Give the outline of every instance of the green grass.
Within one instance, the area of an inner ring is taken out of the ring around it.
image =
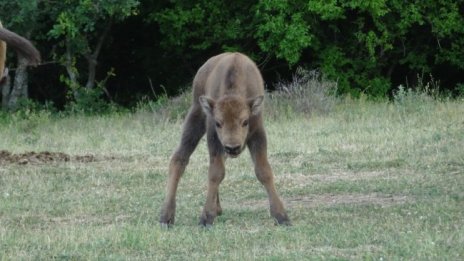
[[[103,116],[73,116],[57,118],[46,113],[40,113],[3,120],[0,126],[0,148],[11,152],[42,151],[62,152],[72,155],[93,154],[97,160],[93,162],[64,162],[0,165],[0,260],[319,260],[462,260],[464,256],[464,107],[463,101],[407,100],[393,103],[346,99],[337,104],[329,114],[284,118],[273,114],[273,120],[266,121],[269,143],[269,157],[275,173],[277,187],[284,200],[293,223],[292,227],[276,227],[269,216],[266,194],[254,176],[248,152],[237,159],[227,161],[226,177],[220,188],[224,214],[216,219],[214,228],[206,230],[197,226],[205,195],[208,158],[204,139],[193,156],[179,187],[176,225],[170,230],[161,229],[158,224],[159,209],[164,196],[168,159],[179,140],[181,123],[162,120],[155,114],[143,110],[134,113]]]

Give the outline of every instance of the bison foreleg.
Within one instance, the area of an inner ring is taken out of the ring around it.
[[[270,211],[271,215],[275,220],[278,224],[285,225],[290,225],[291,223],[284,208],[283,204],[275,188],[273,177],[273,173],[267,158],[267,142],[265,133],[264,129],[258,129],[249,140],[248,145],[252,159],[254,163],[255,171],[257,178],[264,186],[268,195],[270,206]]]
[[[190,157],[198,144],[199,141],[204,134],[206,129],[205,125],[204,116],[199,106],[193,106],[190,111],[185,121],[180,145],[179,146],[171,158],[169,169],[169,174],[166,192],[166,197],[160,215],[160,223],[163,225],[170,225],[174,224],[176,203],[176,193],[179,181],[188,163]]]
[[[220,209],[218,193],[220,184],[224,178],[225,174],[224,159],[222,155],[217,155],[215,156],[211,156],[210,160],[210,164],[208,174],[208,189],[207,193],[206,202],[202,214],[200,218],[200,225],[207,226],[212,225],[217,215],[219,215],[222,210]]]
[[[215,129],[209,125],[207,137],[208,147],[210,159],[210,163],[208,173],[208,187],[207,196],[204,208],[202,213],[200,217],[200,225],[209,226],[213,224],[215,217],[222,214],[222,210],[220,205],[219,196],[219,186],[223,179],[225,175],[224,156],[223,148],[217,136]],[[210,123],[210,125],[215,123]]]

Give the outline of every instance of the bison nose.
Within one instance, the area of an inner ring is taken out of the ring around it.
[[[236,155],[240,153],[241,146],[239,145],[225,145],[224,147],[225,151],[227,154]]]

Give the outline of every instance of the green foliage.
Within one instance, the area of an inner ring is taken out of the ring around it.
[[[137,13],[136,8],[139,3],[137,0],[124,1],[120,0],[115,1],[108,0],[102,1],[80,0],[78,2],[70,0],[66,0],[58,3],[53,3],[53,8],[49,7],[50,9],[55,11],[56,21],[49,33],[50,36],[54,38],[65,37],[80,42],[84,42],[87,44],[89,33],[95,32],[96,30],[100,29],[102,23],[106,23],[111,20],[122,20]]]
[[[42,14],[42,11],[38,9],[39,1],[37,0],[31,0],[27,1],[23,0],[12,0],[10,1],[0,1],[0,17],[2,22],[4,26],[9,28],[13,27],[22,34],[26,33],[30,33],[42,25],[37,24],[37,17]]]
[[[67,104],[65,109],[68,113],[89,114],[95,114],[108,113],[112,112],[116,110],[114,104],[109,103],[102,98],[104,91],[100,88],[95,88],[91,89],[87,88],[77,88],[73,93],[74,99],[71,99]]]
[[[128,17],[137,14],[137,7],[140,2],[136,0],[126,1],[119,0],[115,1],[108,0],[102,1],[80,0],[76,5],[75,1],[67,0],[49,7],[56,18],[56,22],[48,33],[51,38],[58,40],[58,43],[63,49],[54,54],[66,68],[69,79],[66,84],[76,89],[79,84],[78,78],[79,74],[76,65],[83,57],[87,63],[88,69],[88,76],[86,88],[93,88],[95,80],[95,69],[100,51],[113,22],[117,22],[122,21]]]
[[[64,49],[58,51],[54,55],[67,70],[68,77],[61,76],[60,80],[66,84],[69,89],[68,93],[70,102],[67,106],[67,111],[90,113],[98,113],[106,111],[113,106],[102,99],[105,89],[104,85],[109,77],[114,75],[112,68],[108,73],[106,78],[102,81],[97,83],[98,87],[94,87],[97,60],[104,42],[113,22],[118,22],[122,21],[128,17],[137,14],[137,8],[139,1],[135,0],[127,1],[117,0],[119,1],[109,0],[101,1],[81,0],[77,3],[74,1],[68,0],[48,6],[57,20],[48,34],[53,39],[58,40],[58,44]],[[83,57],[87,64],[88,68],[87,82],[85,85],[80,83],[79,76],[85,67],[79,65]]]
[[[202,1],[193,5],[190,1],[179,1],[153,16],[160,24],[165,46],[173,46],[177,52],[185,54],[193,49],[204,50],[228,50],[227,46],[233,46],[237,50],[243,50],[258,59],[258,63],[267,61],[270,56],[283,60],[290,66],[301,63],[314,67],[320,67],[323,73],[333,80],[338,81],[340,92],[358,96],[362,93],[375,97],[385,97],[391,90],[394,73],[401,75],[399,81],[403,81],[409,74],[424,73],[433,73],[441,66],[452,66],[464,70],[464,17],[462,13],[464,1],[415,1],[406,3],[400,0],[344,1],[324,1],[318,0],[300,1],[265,0],[263,1],[251,1],[245,5],[240,1],[224,6],[221,1]],[[250,46],[251,41],[256,44]]]
[[[161,40],[165,48],[171,51],[178,52],[188,56],[188,52],[183,52],[186,50],[204,50],[218,46],[222,49],[227,50],[240,50],[242,49],[236,40],[249,37],[250,30],[254,27],[254,23],[248,13],[242,11],[253,6],[247,1],[236,1],[228,2],[217,0],[203,0],[199,1],[176,1],[172,8],[167,8],[157,12],[152,13],[149,20],[159,22],[160,29],[164,36]]]
[[[0,125],[6,126],[13,125],[22,126],[20,125],[29,126],[36,126],[38,121],[41,119],[48,119],[52,115],[53,115],[57,112],[54,107],[52,103],[46,103],[43,105],[28,99],[19,99],[17,108],[14,112],[10,111],[0,110]]]
[[[135,0],[130,1],[122,0],[113,1],[109,0],[102,1],[80,0],[78,2],[71,0],[68,0],[55,3],[45,4],[51,15],[57,20],[48,33],[51,38],[60,40],[61,47],[67,45],[67,51],[74,55],[88,55],[92,50],[91,44],[95,41],[109,23],[113,21],[121,21],[130,16],[137,14],[137,8],[139,1]]]
[[[97,83],[97,86],[94,88],[86,88],[82,86],[75,82],[71,81],[66,77],[62,75],[59,79],[66,84],[68,88],[67,98],[68,102],[65,106],[65,112],[73,114],[88,114],[90,115],[95,114],[110,113],[115,112],[121,109],[121,108],[112,102],[103,98],[107,95],[107,91],[105,87],[106,82],[108,78],[114,75],[112,70],[107,73],[107,78]],[[75,67],[72,67],[72,70],[76,70]]]
[[[301,5],[300,1],[270,0],[260,1],[257,7],[255,18],[258,22],[256,36],[256,40],[262,51],[269,53],[273,53],[277,58],[285,59],[291,66],[300,60],[302,50],[310,45],[312,38],[310,31],[310,26],[304,19],[304,10],[301,10]]]
[[[38,85],[35,90],[48,89],[42,93],[55,93],[51,86],[62,83],[71,90],[81,87],[92,88],[109,68],[114,68],[119,77],[125,77],[123,81],[112,83],[116,87],[108,88],[122,96],[144,97],[152,94],[150,89],[143,85],[145,78],[154,79],[154,90],[163,84],[167,95],[177,95],[181,92],[178,87],[190,81],[198,66],[211,56],[223,51],[241,51],[252,57],[263,71],[268,83],[280,77],[290,77],[292,71],[300,66],[310,69],[318,69],[329,79],[337,82],[337,92],[357,97],[364,95],[377,98],[391,95],[397,85],[415,85],[414,78],[416,74],[433,75],[442,83],[442,89],[457,95],[463,94],[464,56],[464,0],[451,1],[353,0],[346,1],[332,0],[287,1],[283,0],[238,1],[204,0],[195,1],[109,0],[97,1],[91,0],[39,1],[12,0],[0,2],[0,16],[5,26],[31,39],[41,52],[46,64],[38,68],[55,72],[48,75],[38,70],[38,74],[31,74],[30,82]],[[57,62],[61,68],[54,68],[50,60]],[[98,57],[101,48],[105,57]],[[58,75],[64,75],[59,83]],[[134,85],[132,79],[138,79]],[[129,77],[122,76],[127,72]]]
[[[458,83],[456,87],[456,89],[458,93],[459,96],[464,97],[464,83]]]
[[[162,39],[164,47],[188,56],[187,50],[205,50],[213,48],[219,48],[225,51],[246,51],[247,46],[243,46],[242,40],[255,39],[262,51],[272,54],[293,64],[300,59],[301,51],[310,44],[311,38],[308,25],[303,18],[303,11],[299,11],[299,3],[295,2],[291,4],[286,1],[273,0],[256,3],[252,1],[240,1],[226,2],[217,0],[213,1],[202,0],[194,3],[190,1],[177,1],[172,8],[167,8],[152,14],[151,20],[159,23],[161,32],[166,36]]]

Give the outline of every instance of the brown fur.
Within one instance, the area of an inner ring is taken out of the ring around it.
[[[4,74],[5,69],[6,51],[6,46],[9,45],[28,60],[30,65],[38,65],[40,62],[40,54],[38,50],[34,47],[30,41],[22,37],[17,34],[6,29],[2,27],[0,22],[0,82],[6,74]]]
[[[226,157],[238,157],[245,147],[249,149],[255,168],[255,173],[258,179],[264,186],[268,195],[270,206],[270,211],[277,223],[289,225],[290,221],[287,215],[282,202],[276,191],[273,180],[273,174],[267,158],[267,141],[261,112],[264,93],[263,79],[255,63],[246,56],[239,53],[223,53],[209,59],[198,71],[193,82],[193,103],[185,120],[180,144],[172,156],[169,167],[169,173],[166,198],[161,212],[160,221],[162,225],[174,225],[176,202],[176,194],[178,183],[188,163],[190,157],[202,136],[207,132],[207,140],[210,158],[210,164],[208,174],[209,181],[206,202],[200,218],[200,224],[204,226],[211,226],[216,216],[222,213],[218,192],[219,186],[225,175],[225,169],[224,164]]]

